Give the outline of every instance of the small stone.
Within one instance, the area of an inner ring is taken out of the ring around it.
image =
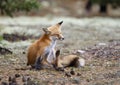
[[[11,75],[8,79],[8,81],[13,83],[14,81],[16,84],[16,78],[15,77],[11,77]]]
[[[71,70],[70,73],[73,75],[75,75],[75,71]]]
[[[27,77],[23,76],[22,78],[22,82],[26,82],[27,81]]]
[[[65,73],[65,76],[70,77],[71,77],[70,73]]]
[[[25,50],[24,52],[23,50],[23,54],[26,54]]]
[[[81,74],[79,73],[77,73],[77,76],[81,76]]]
[[[90,79],[86,79],[87,82],[90,82]]]
[[[20,74],[15,74],[16,79],[17,78],[20,77]]]
[[[16,78],[14,76],[12,79],[13,84],[14,83],[16,83]]]
[[[74,84],[80,84],[80,79],[78,78],[74,78],[73,81]]]
[[[32,79],[29,77],[28,76],[27,81],[30,81]]]
[[[10,75],[8,79],[9,82],[12,81],[12,77]]]

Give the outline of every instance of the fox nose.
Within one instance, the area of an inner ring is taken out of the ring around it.
[[[61,39],[64,40],[64,38]]]
[[[60,38],[60,40],[64,40],[64,36],[63,38]]]

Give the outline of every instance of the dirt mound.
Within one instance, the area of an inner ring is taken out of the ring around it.
[[[4,33],[3,35],[3,39],[5,39],[5,40],[13,42],[23,40],[24,41],[25,40],[38,38],[39,37],[34,37],[31,35],[20,35],[16,33],[14,34],[10,34]]]

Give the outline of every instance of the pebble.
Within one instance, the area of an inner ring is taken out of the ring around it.
[[[9,76],[8,80],[11,84],[12,83],[11,85],[13,84],[14,85],[13,83],[16,83],[16,77],[13,77]]]
[[[9,82],[12,81],[12,77],[10,75],[8,79]]]
[[[23,54],[26,54],[25,50],[24,52],[23,50]]]
[[[27,81],[27,77],[23,76],[22,78],[22,82],[26,82]]]
[[[70,73],[70,74],[75,75],[75,71],[71,70]]]
[[[16,79],[17,78],[20,77],[20,74],[15,74]]]
[[[77,76],[81,76],[81,74],[79,73],[77,73]]]
[[[70,77],[71,77],[71,74],[69,73],[65,73],[65,76]]]
[[[14,76],[12,79],[13,84],[14,83],[16,83],[16,78]]]
[[[74,78],[73,81],[74,84],[80,84],[80,78]]]

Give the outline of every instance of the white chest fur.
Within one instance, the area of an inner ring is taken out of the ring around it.
[[[52,41],[49,47],[46,47],[45,52],[46,57],[48,62],[51,63],[55,58],[55,48],[57,40],[56,38],[52,38]]]

